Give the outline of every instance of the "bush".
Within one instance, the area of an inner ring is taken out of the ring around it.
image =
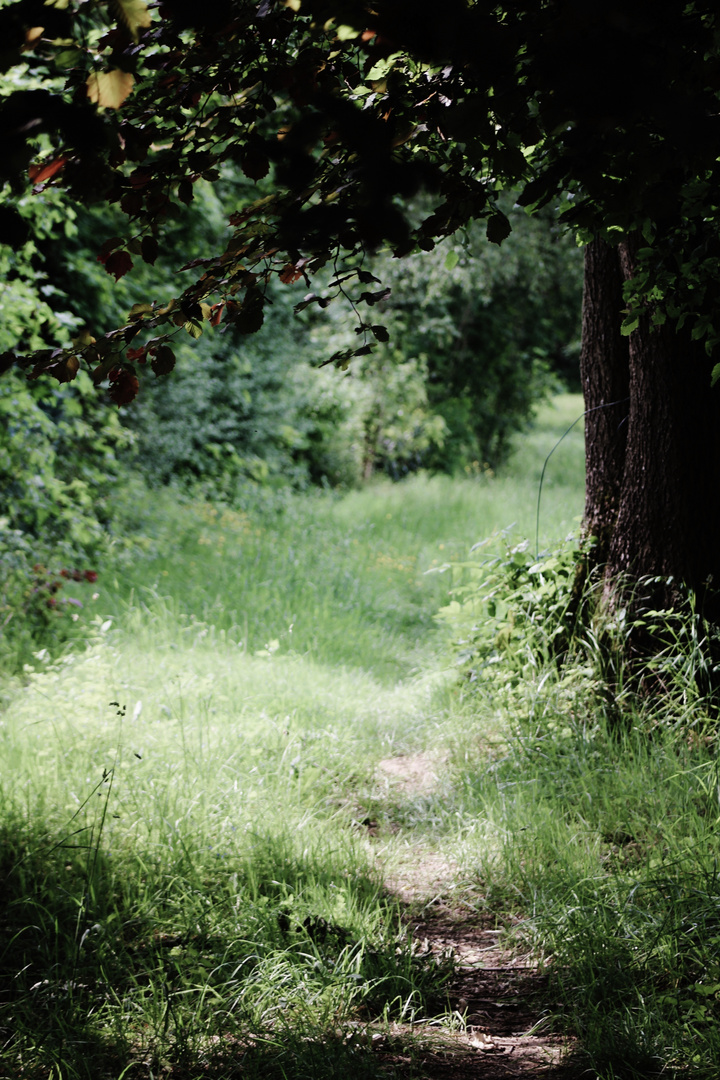
[[[116,411],[101,402],[87,375],[81,373],[71,385],[29,383],[20,373],[10,372],[0,382],[0,596],[1,656],[13,667],[27,659],[28,650],[55,645],[75,633],[83,604],[76,598],[60,593],[67,581],[93,582],[109,547],[114,491],[124,473],[118,454],[129,449],[133,437],[120,424]]]

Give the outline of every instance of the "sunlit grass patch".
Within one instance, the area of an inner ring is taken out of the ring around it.
[[[343,672],[297,657],[251,656],[226,643],[188,639],[182,652],[161,646],[149,653],[142,635],[125,649],[108,629],[88,652],[36,674],[3,718],[3,797],[9,823],[3,868],[11,942],[2,964],[14,986],[10,1006],[17,1021],[9,1046],[19,1062],[24,1054],[47,1069],[56,1055],[69,1076],[90,1076],[99,1059],[83,1057],[86,1039],[112,1054],[156,1062],[194,1060],[220,1040],[294,1040],[319,1037],[355,1016],[397,1015],[420,1007],[447,975],[414,953],[383,890],[375,860],[359,833],[348,828],[347,794],[370,773],[379,748],[392,744],[415,710],[417,720],[430,703],[425,688],[388,690],[357,669]],[[52,1020],[44,1038],[27,1043],[39,1010]]]

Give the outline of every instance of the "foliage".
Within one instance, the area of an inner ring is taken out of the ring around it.
[[[11,689],[2,727],[3,914],[13,938],[2,959],[4,974],[20,974],[0,1009],[2,1067],[41,1071],[56,1062],[70,1078],[145,1068],[148,1062],[225,1078],[242,1042],[244,1074],[252,1075],[377,1075],[366,1033],[382,1034],[391,1048],[407,1052],[406,1037],[389,1024],[441,1013],[449,965],[414,947],[380,885],[374,851],[367,849],[354,809],[359,786],[372,783],[374,763],[385,748],[410,740],[430,705],[424,684],[394,685],[421,665],[438,593],[421,571],[443,544],[481,528],[469,499],[459,497],[451,515],[428,514],[440,489],[414,477],[415,505],[389,519],[386,492],[353,491],[350,525],[340,500],[327,494],[255,490],[242,512],[177,502],[167,492],[145,496],[143,529],[160,540],[152,557],[102,581],[95,635],[87,648],[56,661],[39,656],[23,690]],[[402,488],[387,484],[397,501]]]
[[[225,162],[237,162],[258,195],[230,217],[233,234],[221,254],[201,261],[191,285],[129,314],[122,325],[62,355],[65,366],[79,356],[101,381],[112,373],[111,392],[118,403],[134,397],[143,359],[171,366],[170,343],[182,328],[195,337],[217,321],[251,334],[262,326],[269,280],[291,283],[333,265],[335,295],[353,292],[361,339],[348,354],[364,354],[383,338],[371,309],[387,295],[363,266],[364,252],[387,242],[398,255],[432,246],[476,218],[485,218],[487,238],[499,245],[512,228],[497,200],[499,189],[523,187],[521,203],[537,208],[566,195],[565,224],[606,235],[642,230],[647,247],[641,257],[653,273],[641,290],[663,317],[690,318],[696,334],[714,340],[713,264],[705,248],[715,234],[716,210],[710,196],[717,167],[712,131],[716,102],[716,15],[691,5],[630,6],[620,27],[603,8],[568,19],[563,2],[513,7],[512,11],[455,2],[441,11],[426,3],[419,12],[402,3],[381,3],[371,16],[353,0],[312,0],[290,7],[233,0],[204,9],[180,0],[167,0],[153,20],[145,3],[133,5],[140,17],[107,25],[105,4],[70,6],[45,13],[45,31],[38,33],[34,0],[19,0],[3,13],[6,70],[22,63],[29,76],[50,86],[59,71],[67,79],[64,93],[17,90],[2,106],[14,140],[3,177],[19,191],[36,145],[25,140],[28,129],[44,139],[41,159],[30,167],[36,188],[61,184],[77,199],[120,205],[130,228],[105,241],[98,254],[109,275],[119,280],[140,260],[152,264],[165,244],[165,225],[193,200],[198,180],[219,181]],[[399,208],[422,186],[435,195],[433,211],[414,221]],[[608,68],[626,71],[622,94],[607,83]],[[692,296],[674,288],[681,272],[693,283]],[[58,358],[37,355],[40,368],[59,364]],[[97,107],[101,82],[110,95]]]
[[[516,915],[511,933],[524,953],[534,949],[550,980],[548,1002],[554,1027],[578,1038],[578,1063],[604,1080],[622,1076],[634,1080],[662,1070],[711,1080],[720,1058],[716,948],[718,899],[716,765],[714,751],[699,738],[689,738],[687,725],[673,731],[671,708],[655,697],[654,706],[665,717],[648,740],[649,713],[632,716],[622,732],[599,716],[580,671],[567,681],[542,668],[503,709],[479,687],[457,712],[457,796],[440,828],[458,837],[456,853],[478,895],[480,910],[512,909]]]
[[[113,492],[121,472],[117,454],[131,443],[130,435],[120,424],[116,412],[100,401],[86,374],[82,372],[71,386],[29,384],[19,373],[6,373],[0,381],[0,543],[2,558],[0,574],[0,619],[3,639],[1,651],[7,661],[8,651],[15,663],[29,659],[28,650],[52,646],[74,634],[82,606],[80,599],[57,594],[65,578],[80,575],[81,580],[92,581],[108,549],[113,508]]]
[[[572,538],[547,557],[538,559],[530,554],[527,540],[513,544],[503,535],[483,541],[472,550],[486,555],[452,567],[455,577],[464,581],[452,590],[453,599],[437,616],[452,629],[459,663],[470,682],[481,681],[483,685],[516,688],[539,669],[564,659],[574,633],[578,607],[573,591],[579,555],[577,538]]]
[[[560,379],[579,390],[578,351],[583,259],[572,238],[559,232],[548,214],[533,219],[507,199],[503,204],[514,229],[501,249],[487,243],[479,225],[469,226],[461,238],[439,244],[432,250],[402,260],[378,259],[376,273],[393,288],[384,313],[393,342],[401,342],[404,355],[421,357],[428,370],[428,401],[435,413],[446,422],[447,435],[424,459],[431,467],[457,471],[472,462],[495,469],[508,456],[511,436],[526,427],[536,403]]]

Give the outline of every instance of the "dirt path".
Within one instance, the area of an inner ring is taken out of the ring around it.
[[[401,1059],[379,1047],[381,1054],[397,1068],[406,1062],[410,1076],[430,1080],[499,1080],[512,1077],[543,1080],[567,1080],[578,1072],[565,1062],[571,1047],[567,1039],[546,1031],[541,995],[545,980],[529,956],[516,955],[502,949],[498,940],[503,931],[484,925],[481,915],[452,900],[459,867],[434,850],[412,840],[402,856],[393,860],[386,873],[386,889],[405,906],[407,924],[420,951],[453,958],[456,968],[446,995],[457,1020],[457,1026],[415,1023],[413,1031],[419,1037],[417,1058]],[[377,781],[391,795],[429,794],[438,783],[443,762],[424,753],[387,759],[379,763]]]

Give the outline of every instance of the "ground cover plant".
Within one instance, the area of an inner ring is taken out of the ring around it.
[[[531,952],[551,980],[536,1020],[576,1036],[579,1068],[604,1079],[717,1074],[717,781],[712,718],[689,673],[693,652],[677,640],[663,704],[626,701],[620,727],[605,707],[590,633],[560,667],[546,641],[550,619],[530,617],[559,603],[568,584],[557,542],[573,530],[582,507],[582,439],[576,427],[554,451],[545,473],[536,539],[538,482],[548,453],[578,414],[578,399],[565,397],[545,408],[538,427],[500,476],[412,478],[338,496],[257,492],[234,507],[137,494],[133,511],[138,543],[100,576],[84,640],[64,653],[39,650],[21,677],[6,678],[0,739],[2,799],[2,1075],[17,1077],[214,1077],[433,1076],[424,1047],[467,1023],[467,1008],[453,996],[451,959],[414,941],[402,902],[387,886],[395,867],[436,857],[456,868],[442,898],[445,906],[477,928],[494,924],[512,948]],[[416,759],[443,762],[437,787],[380,783],[378,762]],[[470,646],[462,608],[478,590],[474,567],[490,558],[497,582],[495,615],[474,608]],[[486,659],[505,650],[505,678],[475,660],[484,648]],[[525,607],[510,604],[520,581]]]
[[[362,1076],[363,1042],[347,1041],[348,1025],[442,1013],[448,964],[419,954],[398,918],[398,905],[385,895],[377,852],[356,822],[378,758],[424,744],[438,720],[434,686],[444,679],[440,630],[433,617],[447,593],[448,575],[425,572],[466,556],[473,541],[520,509],[526,514],[535,481],[509,477],[507,507],[498,508],[495,479],[481,476],[459,481],[418,477],[406,487],[383,483],[343,497],[257,493],[235,509],[157,495],[135,508],[138,547],[99,579],[88,642],[60,656],[41,649],[16,686],[9,686],[2,724],[4,974],[3,1065],[8,1074],[30,1076],[195,1075],[206,1066],[212,1074],[340,1075],[349,1068]],[[578,486],[559,489],[551,528],[569,528],[580,507]]]

